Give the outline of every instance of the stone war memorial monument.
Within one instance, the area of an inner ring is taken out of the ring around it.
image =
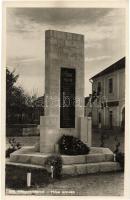
[[[45,34],[45,116],[41,117],[40,124],[40,152],[54,152],[56,142],[63,134],[72,135],[78,138],[91,145],[91,118],[84,117],[84,85],[85,87],[84,78],[84,36],[79,34],[69,33],[57,31],[49,30]]]
[[[30,147],[22,147],[20,150],[16,151],[10,155],[10,161],[6,164],[13,165],[22,165],[30,167],[44,168],[45,161],[50,154],[59,153],[57,141],[64,135],[68,135],[73,136],[79,139],[90,147],[90,151],[89,154],[81,155],[61,155],[63,164],[62,169],[62,174],[73,175],[92,173],[100,172],[115,171],[120,170],[119,163],[114,161],[114,156],[111,150],[107,148],[99,147],[92,147],[91,137],[92,139],[91,117],[84,117],[84,91],[85,83],[84,48],[84,36],[80,34],[71,33],[52,30],[47,30],[45,33],[45,100],[44,104],[45,108],[45,115],[40,117],[40,138],[39,145]]]

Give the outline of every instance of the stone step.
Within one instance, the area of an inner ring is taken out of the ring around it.
[[[30,154],[12,154],[10,157],[10,161],[16,163],[23,163],[28,164],[39,165],[44,166],[44,164],[48,156],[46,155],[38,155],[34,154],[36,155]]]
[[[114,157],[112,152],[107,148],[103,148],[91,147],[90,152],[89,154],[85,155],[78,155],[74,156],[66,155],[61,155],[63,163],[63,165],[84,164],[89,163],[93,163],[104,162],[113,161],[113,157]],[[26,163],[31,164],[44,166],[45,161],[49,155],[51,155],[52,154],[47,154],[35,152],[32,148],[23,147],[23,148],[11,154],[10,159],[11,162],[22,163]]]
[[[6,162],[6,166],[13,166],[23,168],[37,169],[45,169],[45,167],[38,165],[29,164],[25,163],[18,163],[7,161]]]
[[[67,175],[74,175],[89,174],[93,173],[108,172],[117,171],[121,170],[121,168],[118,162],[101,162],[99,163],[91,163],[83,164],[67,165],[63,165],[62,174]]]
[[[67,165],[63,165],[62,170],[62,175],[70,175],[72,176],[86,174],[98,173],[107,172],[117,171],[121,170],[121,168],[118,162],[102,162],[98,163],[91,163],[83,164]],[[45,167],[38,165],[28,164],[22,163],[18,163],[7,161],[6,164],[6,166],[10,166],[9,165],[22,168],[39,169],[44,169],[45,171]]]
[[[98,154],[94,153],[96,154],[81,155],[75,156],[68,156],[66,155],[62,156],[62,160],[64,165],[74,164],[78,164],[93,163],[104,162],[113,161],[114,157],[113,154],[109,154],[97,153]]]
[[[89,154],[87,155],[70,156],[64,155],[60,156],[62,157],[63,165],[78,164],[93,163],[104,162],[113,161],[113,154]],[[48,155],[38,155],[34,154],[36,155],[26,154],[13,154],[12,156],[11,154],[10,161],[15,162],[22,163],[26,163],[40,165],[44,165],[46,158],[47,160]]]

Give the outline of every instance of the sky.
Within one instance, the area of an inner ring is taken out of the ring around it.
[[[15,69],[15,73],[20,75],[17,84],[23,87],[25,91],[31,95],[35,93],[39,96],[41,96],[44,94],[45,80],[45,30],[49,29],[69,32],[83,34],[85,37],[85,96],[88,96],[91,91],[91,83],[88,81],[91,77],[125,56],[125,9],[121,8],[7,8],[6,25],[7,34],[6,35],[6,63],[7,67],[11,70]]]

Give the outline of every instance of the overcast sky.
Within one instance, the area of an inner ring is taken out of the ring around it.
[[[45,8],[8,8],[7,11],[7,66],[11,69],[16,69],[16,73],[20,74],[18,84],[22,86],[29,94],[36,92],[40,96],[44,94],[44,80],[45,46],[45,30],[51,29],[70,32],[75,33],[84,34],[85,38],[85,97],[91,92],[91,85],[89,80],[92,76],[109,66],[118,60],[125,56],[125,10],[120,8],[116,9],[100,8],[95,9],[95,8]]]

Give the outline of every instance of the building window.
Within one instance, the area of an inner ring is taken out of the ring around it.
[[[101,113],[99,111],[98,116],[98,122],[101,123]]]
[[[111,111],[109,111],[109,125],[111,129],[113,126],[113,112]]]
[[[98,82],[97,93],[97,95],[100,95],[101,91],[101,82]]]
[[[109,80],[109,93],[112,93],[113,91],[113,79],[111,77]]]

